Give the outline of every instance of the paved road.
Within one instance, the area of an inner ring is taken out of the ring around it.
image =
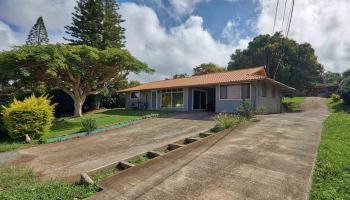
[[[209,129],[214,126],[214,122],[210,113],[178,113],[166,117],[149,119],[135,125],[107,132],[80,138],[52,144],[43,145],[18,151],[19,157],[11,163],[27,163],[37,172],[41,174],[43,179],[60,178],[75,180],[81,172],[85,172],[96,168],[140,154],[158,147]]]
[[[303,106],[306,112],[270,115],[264,116],[261,121],[252,123],[229,132],[216,135],[181,149],[177,153],[173,152],[166,155],[162,158],[153,159],[144,165],[138,166],[108,179],[101,183],[104,190],[89,199],[155,199],[159,200],[200,199],[206,200],[211,199],[258,199],[269,200],[292,199],[307,199],[312,171],[319,142],[323,121],[328,115],[328,110],[323,99],[317,98],[307,98]]]

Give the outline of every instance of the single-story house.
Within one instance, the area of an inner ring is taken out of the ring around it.
[[[307,92],[307,96],[313,96],[324,97],[328,97],[332,94],[337,92],[339,88],[339,86],[335,84],[316,84]]]
[[[257,67],[238,70],[200,75],[182,78],[158,81],[146,83],[138,86],[119,91],[126,93],[126,108],[139,107],[152,110],[198,111],[231,112],[236,112],[244,100],[251,102],[251,105],[256,108],[260,107],[264,107],[268,113],[277,113],[281,112],[281,104],[282,92],[294,91],[295,89],[267,77],[267,73],[264,67]]]

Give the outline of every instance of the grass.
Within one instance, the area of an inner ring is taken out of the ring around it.
[[[335,199],[350,199],[350,113],[349,115],[350,107],[340,103],[331,103],[329,100],[328,103],[331,113],[324,123],[323,130],[319,147],[315,169],[313,176],[313,180],[310,198],[312,200]]]
[[[81,123],[82,119],[90,118],[96,121],[97,127],[99,128],[115,124],[126,121],[139,119],[147,115],[154,114],[158,114],[162,115],[167,114],[170,112],[162,111],[135,110],[115,109],[111,109],[107,110],[104,110],[93,113],[86,114],[82,117],[76,118],[60,118],[56,119],[52,128],[50,132],[44,136],[43,140],[54,137],[73,134],[81,131],[82,127]],[[12,151],[20,148],[33,146],[35,142],[33,140],[33,144],[26,144],[22,142],[10,142],[5,139],[0,139],[0,153],[3,152]]]
[[[39,182],[35,173],[27,166],[10,166],[12,167],[0,168],[0,199],[5,200],[19,200],[38,199],[42,200],[63,199],[71,199],[75,198],[82,199],[90,196],[97,192],[100,189],[94,185],[89,186],[80,184],[73,184],[60,181]]]
[[[144,111],[136,110],[114,109],[111,109],[98,112],[86,114],[82,117],[78,118],[60,118],[56,120],[52,129],[46,137],[49,138],[58,136],[63,135],[67,135],[79,132],[82,128],[81,123],[82,118],[90,117],[95,120],[98,128],[106,126],[115,124],[126,121],[139,119],[147,115],[152,114],[165,114],[168,112],[160,111],[152,111],[142,110]]]
[[[104,169],[100,171],[99,171],[91,176],[92,180],[96,181],[94,182],[99,182],[118,173],[121,171],[118,168],[114,167],[110,168]]]
[[[23,147],[26,145],[23,143],[12,143],[4,142],[0,142],[0,153],[3,152],[12,151]]]
[[[305,98],[306,97],[284,97],[282,101],[282,103],[284,106],[286,112],[300,112],[301,110],[301,104],[304,102]]]
[[[145,155],[139,155],[141,156],[137,156],[137,157],[127,161],[128,162],[132,164],[137,165],[141,164],[151,159],[149,156]]]

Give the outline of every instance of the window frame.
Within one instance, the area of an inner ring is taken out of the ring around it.
[[[132,91],[130,93],[130,100],[140,100],[141,98],[141,91]],[[139,93],[139,97],[135,98],[132,98],[132,93],[136,93],[137,92]]]
[[[169,88],[171,89],[166,89],[160,90],[160,108],[163,109],[183,109],[185,106],[185,93],[184,88]],[[173,107],[173,94],[176,93],[182,93],[182,100],[183,102],[181,107]],[[169,106],[165,107],[163,105],[163,101],[162,103],[163,98],[163,94],[170,94],[170,108]],[[174,91],[175,90],[177,91]]]
[[[252,94],[252,83],[250,82],[243,82],[241,83],[225,84],[220,84],[219,87],[219,100],[224,100],[222,101],[229,100],[243,100],[242,97],[242,84],[249,84],[250,90],[249,94],[249,98],[245,99],[246,100],[251,100]],[[221,86],[228,86],[230,85],[239,85],[240,89],[239,91],[240,93],[239,98],[229,99],[231,98],[222,99],[221,96]]]

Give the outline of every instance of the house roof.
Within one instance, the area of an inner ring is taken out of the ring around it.
[[[207,74],[175,79],[164,80],[146,83],[138,86],[118,91],[121,92],[147,90],[158,89],[180,87],[199,86],[220,84],[242,82],[248,82],[256,80],[260,80],[269,79],[263,66],[260,67],[250,68],[223,72]],[[295,89],[288,86],[278,82],[271,79],[268,80],[279,85],[284,88],[291,90]]]

